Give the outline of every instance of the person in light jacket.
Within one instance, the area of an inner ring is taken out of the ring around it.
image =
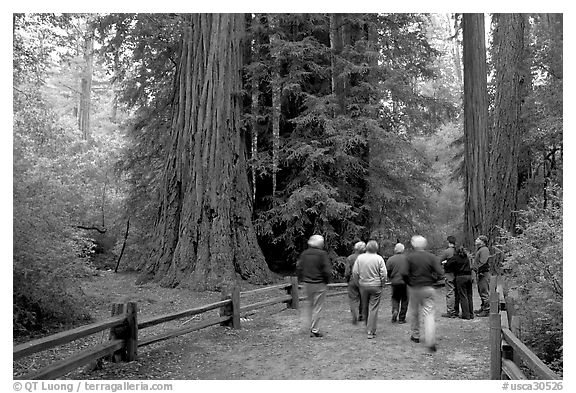
[[[386,280],[387,272],[384,260],[377,252],[379,247],[377,241],[371,240],[366,244],[366,253],[359,255],[353,267],[353,275],[359,282],[362,307],[366,326],[368,339],[373,339],[376,333],[378,312],[381,297],[382,289]]]

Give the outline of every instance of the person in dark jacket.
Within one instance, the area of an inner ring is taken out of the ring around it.
[[[407,255],[407,263],[406,270],[401,274],[408,287],[411,307],[411,340],[415,342],[420,342],[420,322],[423,318],[424,332],[424,341],[427,348],[430,352],[436,352],[435,321],[435,283],[444,275],[438,258],[425,250],[427,246],[427,240],[421,236],[417,235],[412,237],[411,241],[414,251]]]
[[[477,249],[474,260],[473,269],[476,272],[478,292],[481,299],[481,305],[480,309],[474,311],[479,317],[488,317],[490,312],[489,293],[490,271],[489,257],[490,259],[490,252],[487,246],[488,238],[481,234],[475,241]]]
[[[366,244],[361,241],[354,244],[354,253],[347,258],[344,275],[345,279],[348,284],[347,290],[352,318],[352,324],[357,324],[357,322],[363,320],[360,292],[358,280],[354,277],[352,275],[354,264],[359,255],[365,252],[366,248]]]
[[[303,283],[307,299],[305,303],[305,311],[306,321],[310,323],[310,337],[322,337],[323,335],[319,329],[319,325],[320,315],[326,295],[327,287],[331,273],[331,265],[327,253],[322,249],[324,245],[324,238],[319,235],[312,235],[308,241],[309,248],[302,252],[296,266],[296,271],[299,282]]]
[[[461,319],[474,319],[473,306],[472,278],[471,271],[471,265],[467,253],[463,247],[459,246],[452,257],[448,259],[445,265],[445,269],[447,267],[454,272],[456,283],[456,289],[458,293],[457,300],[462,311]]]
[[[408,308],[409,302],[406,284],[401,274],[402,271],[406,269],[407,260],[404,252],[405,248],[402,243],[397,243],[394,248],[395,254],[386,261],[386,265],[388,278],[391,284],[392,292],[391,296],[392,298],[392,323],[398,322],[400,324],[406,323],[406,315]]]
[[[444,271],[446,298],[446,306],[447,308],[446,313],[442,314],[442,317],[453,318],[457,318],[459,313],[458,298],[456,287],[456,281],[454,273],[451,266],[445,263],[454,255],[455,251],[456,240],[454,236],[447,236],[448,247],[441,254],[440,258]]]

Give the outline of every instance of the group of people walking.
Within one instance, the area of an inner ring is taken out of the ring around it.
[[[378,254],[379,246],[375,240],[371,240],[366,243],[360,241],[355,244],[353,254],[347,257],[344,276],[346,281],[352,321],[355,326],[361,320],[366,327],[367,339],[373,339],[376,335],[378,314],[383,288],[386,283],[391,284],[392,317],[390,322],[402,324],[407,322],[407,315],[411,325],[411,341],[418,342],[422,341],[430,352],[436,352],[435,323],[435,295],[438,285],[445,285],[446,293],[447,312],[441,316],[453,318],[473,319],[475,313],[479,316],[486,316],[489,312],[488,291],[489,273],[487,239],[484,235],[476,239],[477,251],[472,265],[464,247],[457,246],[454,236],[447,236],[448,247],[439,258],[426,250],[428,242],[424,237],[417,235],[411,238],[412,252],[405,253],[405,246],[401,243],[397,243],[394,248],[394,254],[386,261]],[[319,327],[320,316],[331,274],[331,264],[327,253],[323,249],[325,240],[319,235],[313,235],[308,242],[309,248],[302,253],[297,263],[296,270],[299,281],[303,284],[307,299],[306,307],[311,337],[322,337]],[[482,302],[481,308],[473,313],[472,290],[472,270],[477,272],[478,289]]]

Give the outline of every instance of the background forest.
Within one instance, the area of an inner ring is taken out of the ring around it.
[[[343,261],[357,240],[377,239],[386,258],[397,241],[407,242],[415,232],[425,235],[433,252],[441,248],[450,233],[464,243],[464,124],[461,14],[247,14],[241,40],[243,57],[241,101],[241,137],[245,147],[252,219],[259,247],[269,269],[277,275],[290,274],[311,233],[323,233],[337,279],[343,272]],[[188,14],[13,14],[13,126],[14,334],[25,335],[89,319],[78,281],[89,276],[95,268],[146,271],[158,241],[157,225],[161,218],[164,172],[170,152],[179,61]],[[508,185],[517,191],[514,228],[503,228],[495,248],[506,256],[502,266],[525,304],[526,340],[554,369],[562,368],[562,116],[563,90],[562,15],[525,14],[522,54],[523,79],[517,183]],[[491,120],[496,117],[497,63],[492,44],[497,36],[498,18],[488,18],[487,50],[489,111]],[[173,278],[161,282],[168,286],[187,285]],[[207,284],[197,289],[218,289]]]

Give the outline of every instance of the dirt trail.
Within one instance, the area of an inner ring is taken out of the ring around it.
[[[141,348],[138,361],[126,364],[105,363],[102,369],[86,373],[77,372],[69,374],[66,378],[87,379],[175,379],[179,380],[280,379],[306,380],[351,379],[381,380],[427,379],[436,380],[489,379],[489,331],[488,318],[476,318],[472,321],[439,317],[446,307],[443,289],[438,290],[436,298],[436,320],[438,351],[433,354],[426,353],[422,344],[410,342],[410,323],[399,325],[390,323],[390,289],[386,288],[380,310],[376,339],[367,340],[362,324],[351,325],[347,299],[343,296],[328,297],[323,312],[320,326],[326,337],[312,339],[302,327],[298,310],[286,309],[284,305],[275,305],[262,309],[242,320],[242,329],[238,330],[219,326],[211,327],[147,347]],[[130,274],[117,275],[105,274],[86,284],[86,293],[94,299],[96,314],[106,317],[112,300],[137,300],[142,314],[148,316],[208,303],[219,299],[219,293],[195,293],[190,291],[159,288],[153,284],[136,288]],[[145,336],[151,332],[146,328],[139,335]],[[475,292],[475,306],[480,303]]]

